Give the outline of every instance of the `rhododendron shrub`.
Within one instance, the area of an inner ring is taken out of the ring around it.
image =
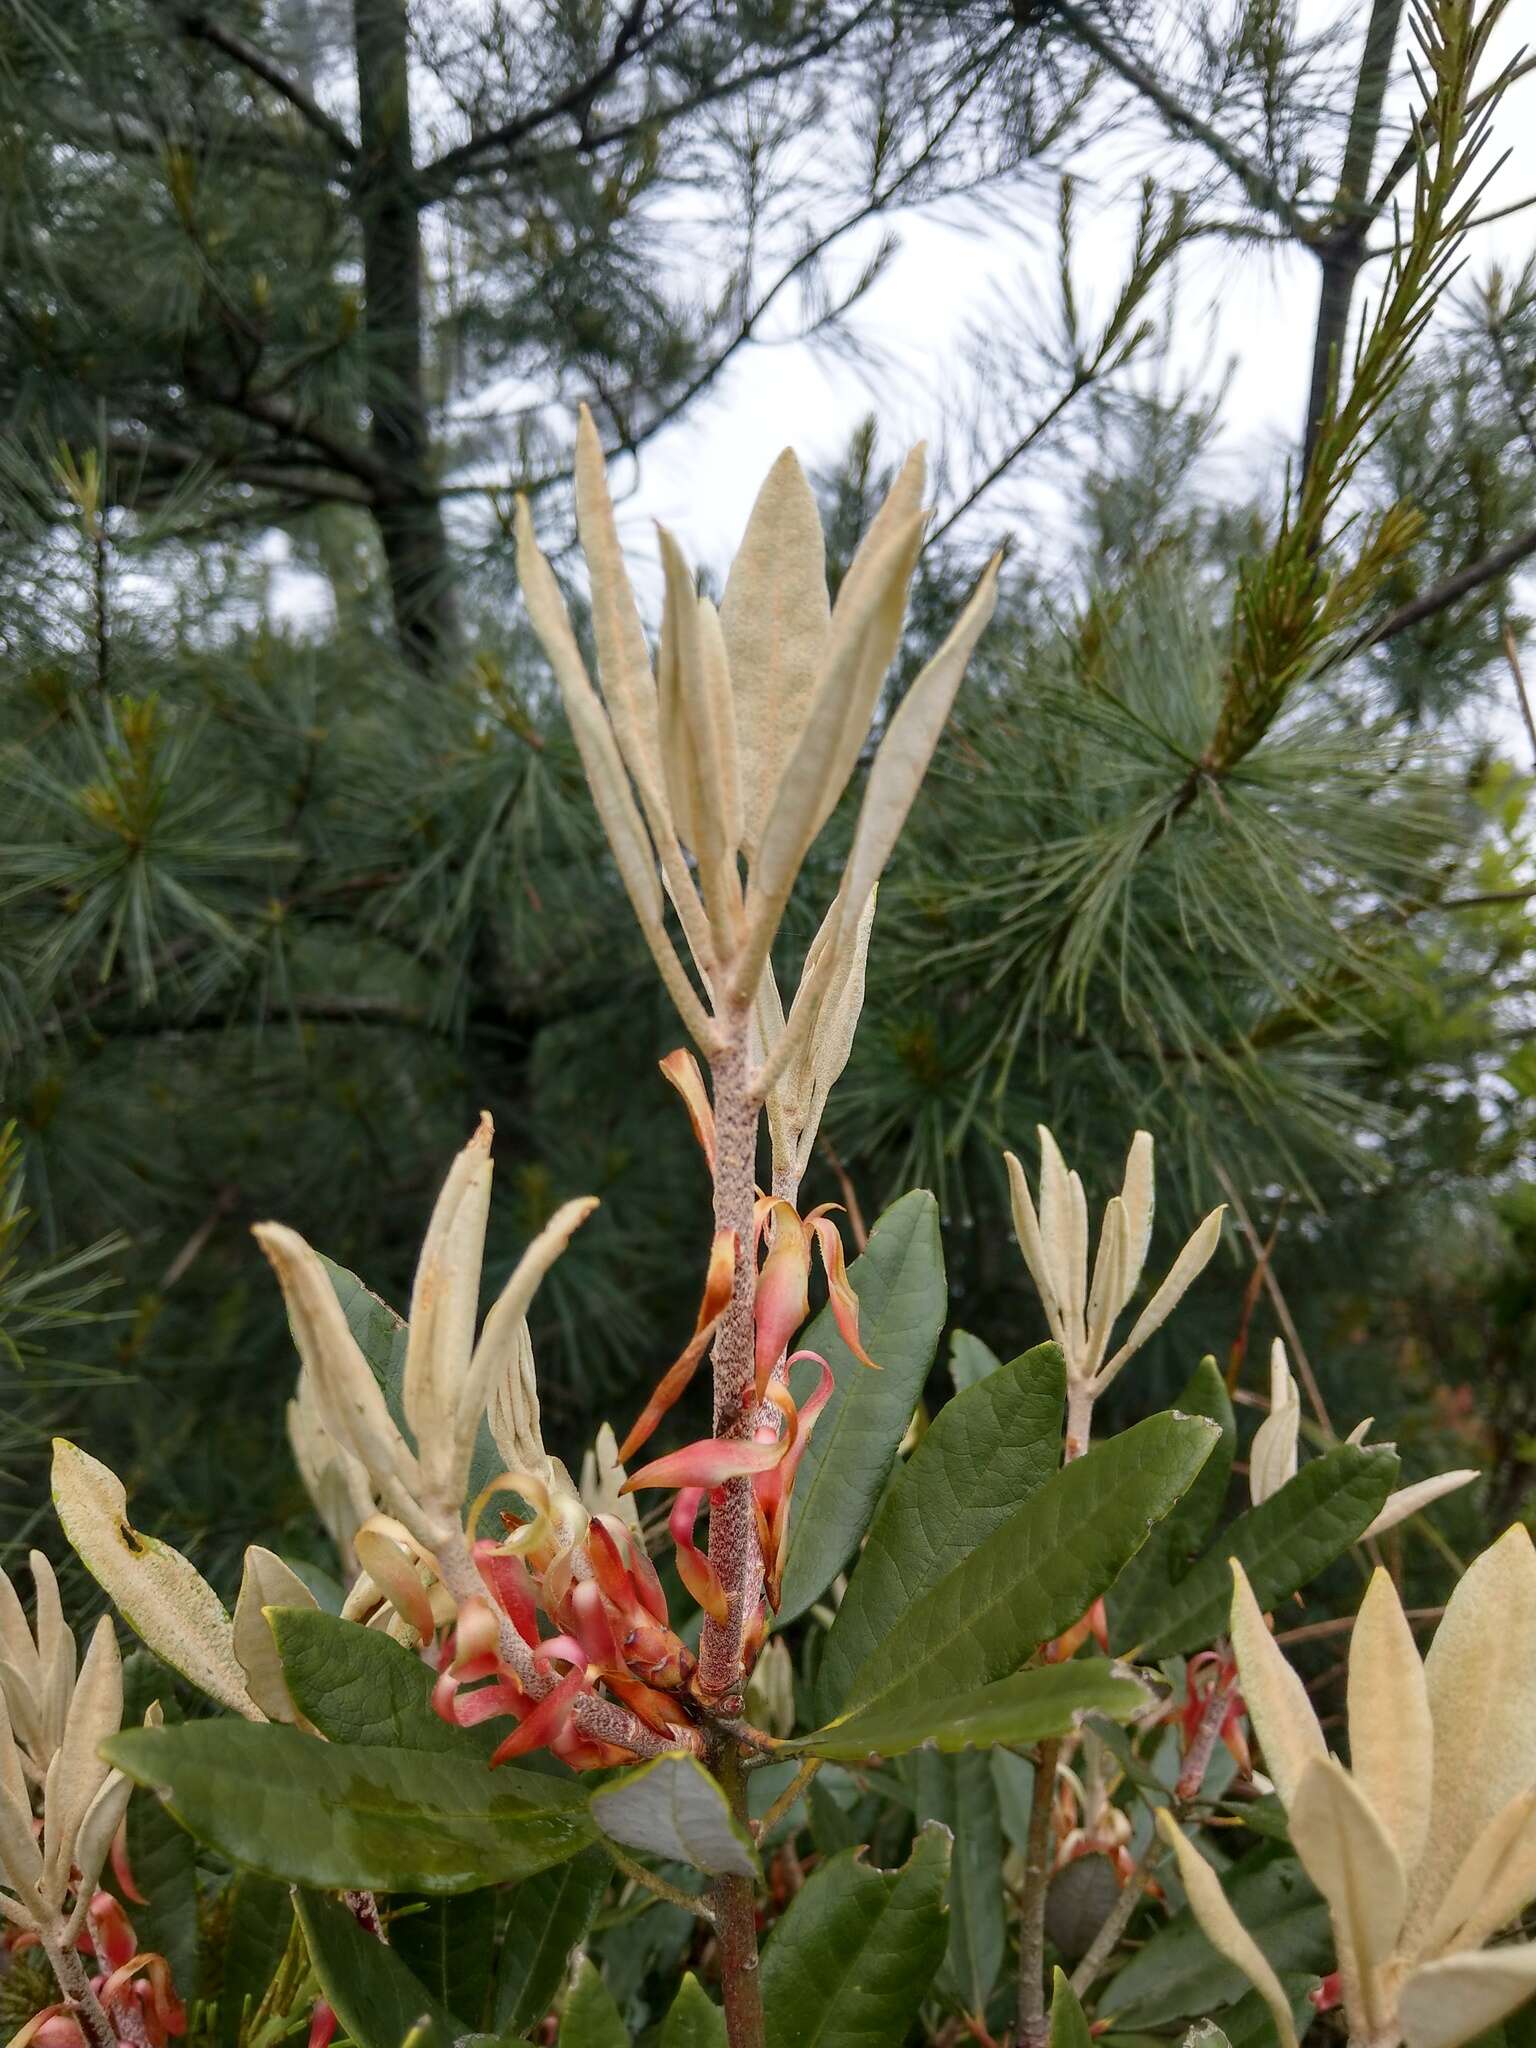
[[[1094,1408],[1221,1250],[1225,1212],[1213,1210],[1179,1248],[1157,1242],[1153,1140],[1137,1131],[1095,1237],[1086,1188],[1043,1128],[1035,1167],[1007,1155],[1019,1246],[1049,1337],[1005,1360],[971,1338],[955,1354],[957,1392],[930,1419],[922,1398],[947,1313],[936,1203],[912,1191],[857,1245],[847,1216],[800,1194],[829,1095],[851,1054],[884,870],[996,598],[996,561],[893,709],[885,692],[924,531],[924,458],[913,453],[830,601],[815,498],[790,453],[765,482],[717,608],[663,530],[663,607],[652,645],[621,553],[594,428],[582,418],[575,473],[597,680],[524,506],[517,515],[519,573],[625,890],[688,1041],[661,1063],[702,1159],[697,1227],[676,1253],[697,1276],[698,1314],[639,1412],[548,1441],[527,1311],[597,1204],[582,1196],[553,1210],[486,1307],[481,1265],[505,1250],[488,1116],[446,1167],[403,1316],[278,1220],[255,1231],[285,1301],[300,1365],[288,1419],[296,1464],[335,1550],[335,1584],[253,1545],[232,1614],[189,1559],[133,1525],[126,1489],[85,1443],[56,1445],[53,1498],[63,1535],[144,1646],[129,1727],[115,1627],[101,1619],[80,1662],[45,1558],[33,1560],[34,1612],[0,1579],[0,1900],[17,1984],[36,1949],[53,1975],[13,2038],[54,2048],[160,2048],[185,2032],[223,2048],[460,2040],[701,2043],[859,2048],[911,2039],[1085,2043],[1089,2024],[1135,2032],[1233,2012],[1290,2047],[1307,2016],[1336,2010],[1361,2048],[1451,2048],[1514,2009],[1533,1982],[1526,1948],[1496,1938],[1536,1892],[1536,1557],[1516,1529],[1468,1573],[1423,1664],[1389,1578],[1373,1578],[1350,1649],[1348,1770],[1269,1627],[1323,1569],[1476,1475],[1451,1473],[1401,1489],[1393,1448],[1307,1429],[1284,1349],[1248,1460],[1248,1505],[1228,1512],[1237,1433],[1224,1376],[1202,1361],[1175,1407],[1106,1432]],[[779,927],[808,853],[866,759],[843,867],[803,961],[787,963]],[[1264,1913],[1281,1871],[1297,1901],[1282,1956],[1266,1955]],[[1198,1845],[1209,1822],[1227,1882]]]

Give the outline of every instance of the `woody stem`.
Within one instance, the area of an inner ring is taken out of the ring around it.
[[[78,1950],[44,1933],[42,1943],[54,1975],[65,1997],[75,2010],[94,2048],[116,2048],[116,2031],[97,1998]]]
[[[1018,1976],[1017,2039],[1020,2048],[1043,2048],[1049,2030],[1044,1994],[1045,1906],[1051,1871],[1051,1820],[1060,1747],[1059,1739],[1041,1742],[1037,1754],[1026,1845],[1025,1874],[1018,1940]]]
[[[748,1068],[748,1012],[742,1006],[721,1019],[726,1045],[712,1062],[716,1142],[714,1217],[716,1231],[732,1231],[736,1242],[732,1297],[716,1333],[712,1350],[715,1436],[726,1439],[748,1439],[753,1424],[755,1252],[753,1225],[758,1108],[751,1095]],[[726,1620],[706,1619],[701,1639],[697,1682],[705,1701],[727,1715],[740,1713],[744,1637],[761,1595],[762,1567],[750,1478],[729,1480],[711,1499],[708,1554],[726,1592]]]

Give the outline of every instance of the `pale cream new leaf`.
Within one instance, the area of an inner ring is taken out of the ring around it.
[[[851,927],[887,864],[928,767],[973,650],[995,611],[1000,557],[995,557],[987,566],[976,589],[943,642],[904,695],[879,746],[864,795],[843,884],[846,921]]]
[[[1429,1834],[1433,1850],[1425,1871],[1423,1902],[1426,1910],[1442,1896],[1461,1862],[1489,1822],[1517,1794],[1536,1781],[1536,1551],[1525,1528],[1516,1524],[1471,1564],[1454,1589],[1425,1661],[1427,1692],[1436,1737]]]
[[[1183,1834],[1165,1807],[1157,1812],[1157,1825],[1175,1855],[1188,1902],[1203,1932],[1217,1952],[1247,1977],[1269,2008],[1282,2048],[1296,2048],[1296,2036],[1288,2002],[1278,1978],[1259,1947],[1239,1921],[1222,1888],[1218,1875]]]
[[[510,1350],[515,1350],[519,1329],[542,1279],[567,1246],[575,1232],[599,1205],[597,1196],[571,1199],[560,1207],[524,1251],[486,1321],[470,1367],[458,1395],[458,1419],[463,1447],[460,1492],[467,1479],[474,1434],[486,1406],[490,1387]]]
[[[1349,1653],[1347,1700],[1351,1771],[1355,1782],[1391,1836],[1405,1872],[1414,1875],[1426,1843],[1435,1744],[1422,1661],[1390,1575],[1379,1567],[1373,1575],[1356,1618]]]
[[[825,657],[830,626],[822,527],[815,497],[793,452],[786,449],[774,464],[759,493],[728,578],[720,615],[735,702],[741,769],[743,817],[742,844],[749,857],[755,854],[770,804],[785,764],[799,737]]]
[[[232,1624],[213,1589],[178,1550],[130,1528],[125,1490],[111,1470],[64,1439],[55,1439],[52,1475],[53,1500],[66,1538],[132,1628],[158,1657],[219,1703],[252,1720],[264,1718],[250,1697],[234,1650]]]
[[[329,1275],[317,1254],[298,1233],[276,1222],[253,1225],[253,1234],[278,1277],[300,1361],[313,1384],[323,1423],[330,1435],[359,1458],[379,1490],[419,1492],[420,1476],[416,1459],[389,1413],[385,1398],[351,1331]]]
[[[469,1366],[475,1340],[482,1264],[493,1173],[490,1151],[494,1124],[484,1113],[473,1136],[454,1158],[433,1209],[416,1268],[410,1306],[402,1399],[406,1420],[415,1440],[425,1486],[436,1495],[449,1490],[457,1466],[455,1419],[458,1394]]]
[[[1287,1829],[1299,1859],[1329,1905],[1348,2005],[1357,1997],[1376,2038],[1385,2020],[1387,1993],[1380,1974],[1393,1955],[1407,1906],[1407,1879],[1387,1827],[1355,1782],[1333,1757],[1314,1758],[1304,1768],[1286,1807]]]
[[[1536,1944],[1514,1944],[1479,1953],[1470,1953],[1423,1965],[1408,1976],[1399,1998],[1399,2017],[1408,2048],[1455,2048],[1491,2029],[1536,1992]]]
[[[252,1545],[245,1552],[242,1577],[233,1620],[233,1644],[251,1697],[269,1719],[293,1724],[298,1718],[283,1677],[282,1664],[264,1609],[271,1607],[316,1608],[318,1604],[312,1592],[282,1559],[264,1547]]]
[[[1310,1762],[1327,1756],[1327,1748],[1319,1721],[1301,1680],[1274,1641],[1241,1564],[1231,1559],[1234,1586],[1230,1628],[1243,1696],[1263,1749],[1265,1767],[1287,1809]]]
[[[1481,1946],[1536,1898],[1536,1789],[1535,1785],[1516,1795],[1487,1825],[1456,1872],[1427,1931],[1418,1912],[1412,1913],[1403,1946],[1412,1954],[1433,1957]]]
[[[1137,1130],[1128,1152],[1121,1194],[1127,1212],[1129,1238],[1123,1295],[1116,1312],[1127,1305],[1140,1279],[1148,1252],[1155,1210],[1154,1141],[1149,1132]]]
[[[806,854],[851,773],[889,657],[897,639],[920,523],[916,517],[894,531],[872,564],[862,602],[844,614],[841,603],[826,662],[799,741],[785,763],[769,809],[748,891],[746,936],[732,981],[738,1001],[750,1001],[794,882]],[[869,666],[881,648],[888,649],[871,693],[861,696]],[[862,714],[863,722],[851,755],[845,757],[841,734]]]
[[[1442,1498],[1471,1484],[1484,1476],[1480,1470],[1468,1468],[1431,1476],[1394,1492],[1360,1538],[1361,1543],[1370,1542]]]
[[[1099,1374],[1100,1385],[1107,1385],[1126,1362],[1161,1326],[1208,1263],[1220,1242],[1225,1208],[1224,1204],[1205,1217],[1180,1252],[1170,1272],[1139,1316],[1125,1342]]]

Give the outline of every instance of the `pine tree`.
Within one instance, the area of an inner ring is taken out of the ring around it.
[[[507,488],[547,485],[557,520],[570,398],[591,396],[613,444],[638,451],[816,271],[812,252],[858,213],[1009,175],[1052,138],[1064,156],[1138,103],[1152,173],[1132,262],[1096,324],[1082,312],[1072,184],[1060,191],[1061,298],[1036,347],[985,350],[958,418],[893,703],[1027,478],[1070,475],[1063,545],[1020,534],[1004,597],[882,905],[882,962],[812,1190],[872,1214],[916,1178],[940,1191],[959,1320],[999,1346],[1037,1334],[1008,1231],[997,1153],[1045,1117],[1104,1189],[1129,1123],[1154,1129],[1185,1204],[1228,1198],[1245,1218],[1184,1327],[1239,1364],[1277,1310],[1253,1262],[1265,1242],[1327,1392],[1354,1364],[1338,1333],[1362,1328],[1386,1416],[1417,1395],[1394,1370],[1521,1229],[1489,1199],[1528,1139],[1527,1088],[1501,1080],[1525,979],[1523,778],[1498,766],[1474,712],[1523,630],[1510,580],[1536,500],[1529,418],[1536,335],[1529,279],[1447,287],[1477,191],[1479,123],[1498,112],[1460,0],[1440,0],[1422,166],[1397,169],[1364,20],[1347,68],[1268,9],[1248,9],[1229,37],[1156,50],[1158,19],[1069,4],[918,14],[542,17],[530,41],[492,8],[455,44],[461,10],[337,9],[295,5],[227,16],[123,3],[11,14],[0,84],[13,143],[0,614],[0,1038],[40,1260],[125,1232],[113,1320],[77,1332],[69,1349],[123,1380],[88,1395],[97,1439],[214,1571],[253,1532],[245,1483],[301,1548],[306,1512],[279,1435],[291,1355],[248,1246],[247,1224],[275,1212],[398,1297],[433,1180],[483,1105],[496,1114],[527,1234],[577,1191],[606,1201],[539,1299],[541,1373],[555,1430],[626,1408],[692,1323],[701,1174],[664,1088],[637,1093],[632,1074],[676,1043],[605,856],[547,672],[510,597]],[[1238,503],[1209,486],[1213,407],[1170,390],[1161,350],[1177,256],[1194,234],[1315,243],[1328,289],[1310,352],[1338,368],[1299,429],[1294,468]],[[802,121],[845,141],[852,108],[867,157],[806,248],[750,231],[795,191],[778,150]],[[666,291],[669,205],[734,166],[710,304]],[[870,430],[825,485],[833,552],[864,524],[891,453]],[[286,617],[269,591],[275,531],[328,579],[335,621]],[[1364,161],[1386,268],[1325,264],[1323,242],[1353,229]],[[399,65],[404,21],[411,124],[380,133],[390,94],[352,95],[359,64]],[[1467,1263],[1426,1264],[1450,1204],[1466,1224]],[[1312,167],[1364,123],[1373,138],[1331,182]],[[153,1389],[175,1375],[186,1433],[171,1442]],[[1416,190],[1394,240],[1387,202]]]

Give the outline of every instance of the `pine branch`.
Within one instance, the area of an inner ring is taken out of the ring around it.
[[[1074,0],[1050,0],[1051,10],[1083,44],[1154,107],[1172,129],[1203,145],[1237,181],[1253,206],[1279,220],[1296,239],[1309,244],[1315,234],[1314,226],[1297,208],[1266,169],[1249,158],[1208,121],[1182,102],[1148,67],[1095,22]]]
[[[881,14],[879,0],[866,0],[848,20],[797,48],[792,54],[755,65],[637,116],[582,134],[575,142],[555,150],[537,150],[507,157],[499,168],[508,173],[543,170],[553,161],[569,158],[586,159],[649,134],[656,134],[677,122],[740,95],[751,88],[790,76],[840,48],[858,29]],[[497,129],[484,138],[474,138],[419,170],[416,183],[424,205],[436,203],[452,195],[459,179],[472,164],[478,168],[493,138],[500,140],[506,131]],[[552,106],[551,112],[518,118],[539,125],[562,109]]]
[[[543,127],[565,115],[576,116],[582,127],[601,90],[612,83],[629,61],[645,53],[675,23],[676,13],[664,5],[648,33],[641,34],[648,0],[635,0],[620,25],[608,56],[594,70],[539,107],[452,148],[422,169],[423,184],[436,196],[443,196],[471,167],[478,167],[482,159],[500,150],[513,148]]]
[[[1536,554],[1536,526],[1532,526],[1397,609],[1342,650],[1328,666],[1368,648],[1382,644],[1442,612],[1485,585],[1505,575]]]
[[[323,136],[337,153],[350,162],[357,154],[357,145],[339,122],[322,108],[305,86],[263,51],[230,28],[214,20],[201,8],[188,8],[179,11],[179,26],[185,35],[219,50],[286,100],[314,131]]]

